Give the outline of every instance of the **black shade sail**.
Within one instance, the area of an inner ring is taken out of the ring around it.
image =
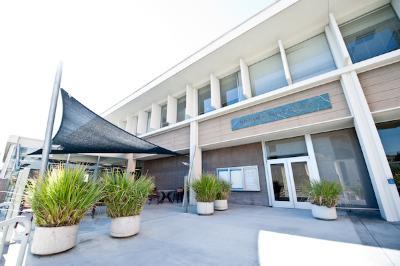
[[[64,89],[61,89],[63,106],[63,111],[61,124],[59,129],[52,141],[53,146],[51,153],[56,154],[83,153],[134,153],[161,154],[176,155],[177,153],[151,143],[127,132],[111,123],[93,112],[67,93]],[[31,154],[41,154],[43,150],[39,150]]]

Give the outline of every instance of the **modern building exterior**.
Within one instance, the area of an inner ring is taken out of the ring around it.
[[[203,172],[211,172],[231,182],[233,192],[230,200],[237,203],[294,208],[309,208],[305,187],[313,180],[327,179],[340,182],[343,188],[339,208],[379,209],[383,218],[389,221],[400,221],[400,200],[393,176],[400,165],[400,0],[282,0],[275,3],[167,71],[108,110],[105,115],[107,119],[128,131],[154,143],[182,154],[174,157],[134,156],[137,167],[156,178],[157,187],[174,188],[183,185],[183,179],[191,164],[191,176],[196,179]]]

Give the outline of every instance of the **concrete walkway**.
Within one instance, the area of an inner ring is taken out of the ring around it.
[[[108,236],[109,219],[101,215],[94,219],[88,218],[81,223],[78,245],[71,250],[60,254],[44,257],[35,256],[28,253],[25,265],[195,265],[364,265],[400,265],[400,224],[386,222],[377,217],[341,213],[337,221],[322,221],[313,219],[309,210],[286,209],[249,206],[230,206],[230,210],[216,213],[212,216],[200,216],[193,214],[184,214],[179,206],[170,204],[147,205],[142,215],[142,225],[140,234],[134,237],[123,239],[115,239]]]

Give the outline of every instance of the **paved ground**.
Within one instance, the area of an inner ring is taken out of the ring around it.
[[[193,214],[185,214],[177,205],[164,204],[160,205],[147,205],[142,215],[142,225],[140,234],[134,237],[123,239],[115,239],[108,236],[109,219],[100,214],[94,219],[88,218],[80,224],[79,244],[71,250],[57,255],[42,257],[27,254],[26,265],[195,265],[340,265],[400,265],[400,223],[388,223],[375,216],[357,215],[350,213],[341,213],[338,220],[329,222],[313,219],[309,210],[284,209],[249,206],[230,206],[230,210],[216,213],[212,216],[200,216]]]

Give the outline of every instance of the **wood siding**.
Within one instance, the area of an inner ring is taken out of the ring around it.
[[[201,122],[199,125],[199,140],[200,146],[230,140],[238,139],[280,130],[306,125],[349,116],[350,114],[339,80],[331,83],[316,87],[311,89],[254,106],[225,115]],[[231,130],[231,119],[249,114],[251,114],[271,108],[294,102],[300,100],[323,94],[324,93],[329,93],[330,98],[332,105],[332,109],[312,113],[296,117],[281,120],[266,124],[259,125],[234,131]]]
[[[247,166],[257,165],[258,167],[260,182],[260,192],[232,192],[229,202],[241,204],[256,205],[261,205],[268,206],[268,197],[266,184],[265,171],[263,160],[262,149],[261,143],[249,144],[213,150],[205,151],[202,154],[202,168],[203,172],[209,172],[216,174],[216,168]]]
[[[162,147],[175,151],[189,149],[190,143],[190,130],[189,126],[173,130],[153,136],[145,137],[144,139]]]
[[[359,79],[365,94],[371,112],[392,108],[396,107],[400,107],[400,63],[395,63],[390,65],[359,74]]]

